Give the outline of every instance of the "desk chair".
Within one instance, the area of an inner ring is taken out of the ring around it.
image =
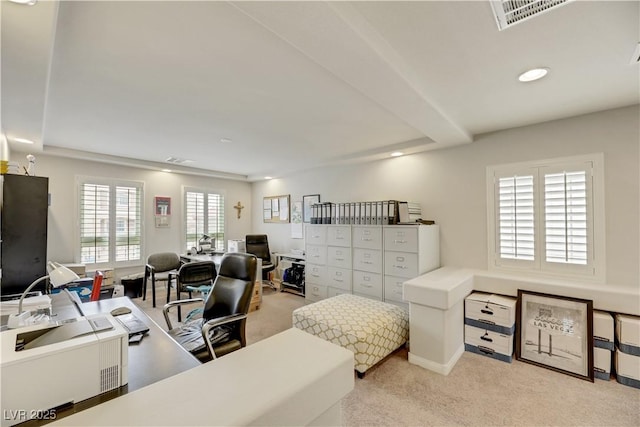
[[[262,284],[270,287],[275,290],[277,290],[276,286],[268,278],[268,273],[275,269],[275,265],[271,260],[271,254],[269,248],[267,235],[263,234],[258,235],[246,235],[245,240],[246,252],[253,254],[257,257],[262,259]]]
[[[177,253],[169,252],[162,252],[149,255],[146,262],[143,286],[143,300],[146,300],[147,283],[149,279],[151,279],[152,291],[152,303],[153,307],[156,307],[156,290],[155,288],[156,282],[167,282],[167,302],[169,302],[171,282],[175,277],[181,265],[180,257]]]
[[[100,271],[96,271],[94,276],[90,298],[90,301],[98,301],[100,297],[100,293],[101,287],[103,280],[104,274]]]
[[[197,289],[199,292],[208,293],[213,284],[217,274],[215,265],[213,261],[203,261],[201,262],[189,262],[182,265],[179,269],[176,276],[176,300],[181,300],[181,292],[187,292],[190,298],[192,298],[192,292]],[[181,311],[181,307],[178,305],[178,321],[182,322]]]
[[[172,307],[203,302],[201,298],[180,300],[167,303],[163,308],[163,312],[170,336],[199,359],[204,362],[217,358],[246,346],[245,326],[252,295],[253,285],[255,280],[257,259],[254,255],[243,253],[227,253],[223,257],[211,291],[204,302],[203,314],[201,319],[191,320],[173,329],[169,316],[169,312]]]

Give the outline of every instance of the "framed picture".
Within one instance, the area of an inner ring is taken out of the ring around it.
[[[307,195],[303,196],[303,205],[302,218],[304,223],[311,223],[311,206],[316,203],[320,203],[320,194],[315,194],[313,195]]]
[[[164,197],[156,196],[154,200],[155,204],[154,211],[155,209],[155,215],[171,215],[171,197]]]
[[[594,382],[593,361],[593,300],[577,299],[522,290],[518,290],[516,340],[516,359]]]

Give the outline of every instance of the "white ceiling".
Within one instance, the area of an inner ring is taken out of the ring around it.
[[[211,175],[251,181],[270,175],[276,177],[323,165],[383,158],[396,149],[409,153],[471,143],[478,134],[639,103],[640,66],[630,61],[640,39],[639,1],[575,1],[499,32],[488,1],[349,2],[93,1],[41,1],[32,7],[2,1],[2,97],[1,124],[11,148],[149,167],[180,169],[164,162],[170,156],[194,161],[186,165]],[[516,81],[519,73],[535,66],[550,67],[550,75],[541,81],[523,84]],[[12,141],[17,137],[32,139],[35,146],[25,148]]]

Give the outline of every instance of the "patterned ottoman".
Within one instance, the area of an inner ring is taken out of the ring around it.
[[[409,317],[405,310],[395,305],[349,294],[342,294],[293,310],[293,326],[328,341],[346,348],[354,353],[355,368],[361,379],[368,369],[408,341]]]

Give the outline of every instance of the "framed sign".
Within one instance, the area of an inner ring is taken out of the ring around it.
[[[526,291],[518,289],[516,340],[516,359],[594,382],[593,361],[593,300],[578,299]]]
[[[171,197],[166,197],[156,196],[154,199],[155,225],[158,228],[165,228],[170,226],[171,204]]]
[[[278,196],[263,197],[263,221],[266,223],[290,223],[290,195],[282,195]]]
[[[312,214],[311,213],[311,208],[313,204],[320,203],[320,194],[315,194],[313,195],[307,195],[303,196],[303,203],[302,218],[304,223],[310,223]]]

